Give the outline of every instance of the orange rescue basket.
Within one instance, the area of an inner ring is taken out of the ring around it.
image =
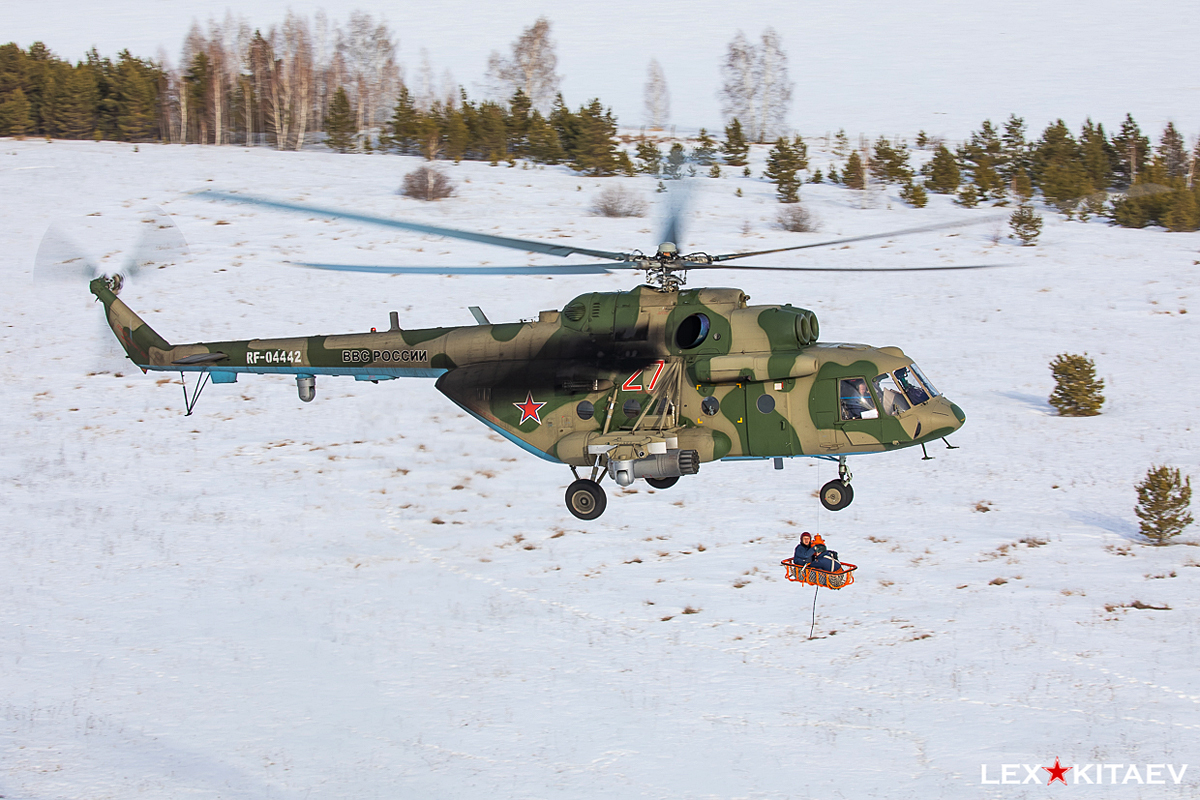
[[[792,559],[788,558],[781,561],[781,565],[785,566],[787,579],[794,582],[798,582],[830,589],[839,589],[851,585],[854,581],[853,572],[857,569],[856,565],[843,562],[841,572],[830,572],[809,566],[797,566]]]

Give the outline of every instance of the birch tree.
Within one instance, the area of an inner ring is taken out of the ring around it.
[[[792,85],[788,76],[788,60],[779,36],[773,28],[768,27],[763,33],[757,55],[758,99],[756,106],[759,114],[757,128],[760,142],[784,134],[785,122],[791,101]]]
[[[761,132],[755,127],[757,117],[755,103],[757,96],[757,79],[755,73],[755,67],[757,59],[756,49],[740,30],[729,44],[726,56],[721,66],[722,84],[719,94],[723,114],[727,120],[737,119],[742,122],[747,137],[753,141],[758,141]]]
[[[559,90],[560,76],[556,74],[557,60],[554,41],[550,38],[551,24],[545,17],[541,17],[512,44],[510,57],[506,58],[494,50],[488,60],[487,79],[495,100],[507,101],[520,89],[529,99],[533,107],[544,115],[549,113]]]
[[[657,59],[651,59],[648,69],[648,76],[644,92],[645,119],[647,124],[651,129],[660,131],[665,127],[670,115],[670,102],[669,93],[664,73]]]

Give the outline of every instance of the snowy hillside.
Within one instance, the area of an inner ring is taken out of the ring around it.
[[[0,558],[0,794],[7,798],[325,798],[474,797],[537,798],[1042,797],[1045,785],[980,785],[1007,765],[1073,765],[1067,784],[1087,797],[1200,797],[1199,548],[1139,546],[1132,487],[1152,463],[1172,463],[1199,478],[1200,418],[1193,391],[1200,236],[1068,222],[1050,213],[1037,247],[1021,248],[1005,236],[1004,210],[959,208],[937,195],[925,210],[823,184],[802,191],[822,230],[796,235],[774,227],[773,186],[750,178],[697,179],[686,250],[738,251],[1001,214],[981,226],[788,255],[767,263],[890,266],[1001,263],[1007,268],[929,276],[711,273],[690,283],[743,287],[757,303],[790,302],[818,312],[823,339],[901,346],[969,417],[955,449],[852,458],[856,499],[845,512],[825,513],[813,495],[834,467],[810,461],[711,464],[667,491],[610,489],[608,513],[582,525],[561,504],[569,470],[530,457],[469,418],[421,379],[373,385],[323,377],[316,403],[300,404],[290,377],[251,377],[206,390],[193,417],[184,417],[177,379],[142,373],[97,347],[99,310],[82,284],[67,291],[30,282],[38,241],[53,220],[114,269],[155,205],[171,214],[191,245],[191,257],[127,288],[121,297],[170,341],[367,331],[398,310],[403,328],[471,323],[468,305],[480,305],[494,322],[533,317],[586,291],[631,288],[632,276],[553,278],[389,277],[312,272],[283,265],[284,260],[430,264],[522,264],[522,254],[340,222],[209,203],[187,193],[213,187],[523,237],[646,250],[655,245],[655,218],[609,220],[587,212],[600,187],[615,180],[656,201],[652,178],[591,180],[557,169],[449,165],[458,196],[427,206],[394,193],[415,159],[242,149],[0,140],[1,248],[8,298],[0,329],[4,453]],[[801,530],[819,532],[860,571],[852,588],[817,595],[812,639],[813,590],[785,582],[780,566]],[[1089,352],[1106,384],[1103,415],[1075,420],[1051,415],[1049,360],[1059,352]],[[1180,783],[1140,784],[1151,764],[1189,766]],[[1080,789],[1079,772],[1120,785]]]

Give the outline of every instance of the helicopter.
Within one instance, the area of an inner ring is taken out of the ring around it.
[[[766,250],[717,254],[680,252],[681,226],[677,208],[653,253],[611,251],[491,235],[247,195],[205,191],[196,197],[365,223],[554,256],[585,255],[601,263],[486,267],[352,265],[299,262],[305,268],[389,274],[552,275],[642,271],[645,282],[628,291],[585,293],[526,322],[492,323],[478,306],[470,307],[475,325],[402,330],[397,311],[391,311],[389,329],[334,335],[170,344],[118,298],[123,275],[98,275],[88,285],[126,354],[143,371],[198,373],[190,393],[184,382],[185,411],[190,416],[206,384],[234,384],[245,373],[294,375],[300,401],[315,400],[318,376],[347,376],[375,383],[410,377],[434,379],[438,390],[461,409],[525,451],[571,470],[564,505],[575,518],[594,521],[606,510],[605,477],[624,488],[640,478],[659,491],[699,473],[702,464],[717,460],[772,460],[777,470],[788,457],[812,457],[838,463],[838,476],[821,487],[818,500],[831,512],[846,508],[854,498],[847,457],[915,447],[942,440],[965,424],[965,411],[945,397],[899,347],[821,341],[816,313],[790,304],[750,305],[748,294],[737,288],[686,288],[688,271],[717,269],[881,272],[977,269],[995,265],[868,268],[727,265],[734,260],[962,226],[976,222],[953,222]]]

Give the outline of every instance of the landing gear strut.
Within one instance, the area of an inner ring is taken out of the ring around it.
[[[838,469],[839,477],[827,483],[821,488],[819,498],[823,506],[830,511],[837,511],[845,508],[852,502],[854,494],[850,483],[852,476],[847,467],[845,456],[840,456]]]

